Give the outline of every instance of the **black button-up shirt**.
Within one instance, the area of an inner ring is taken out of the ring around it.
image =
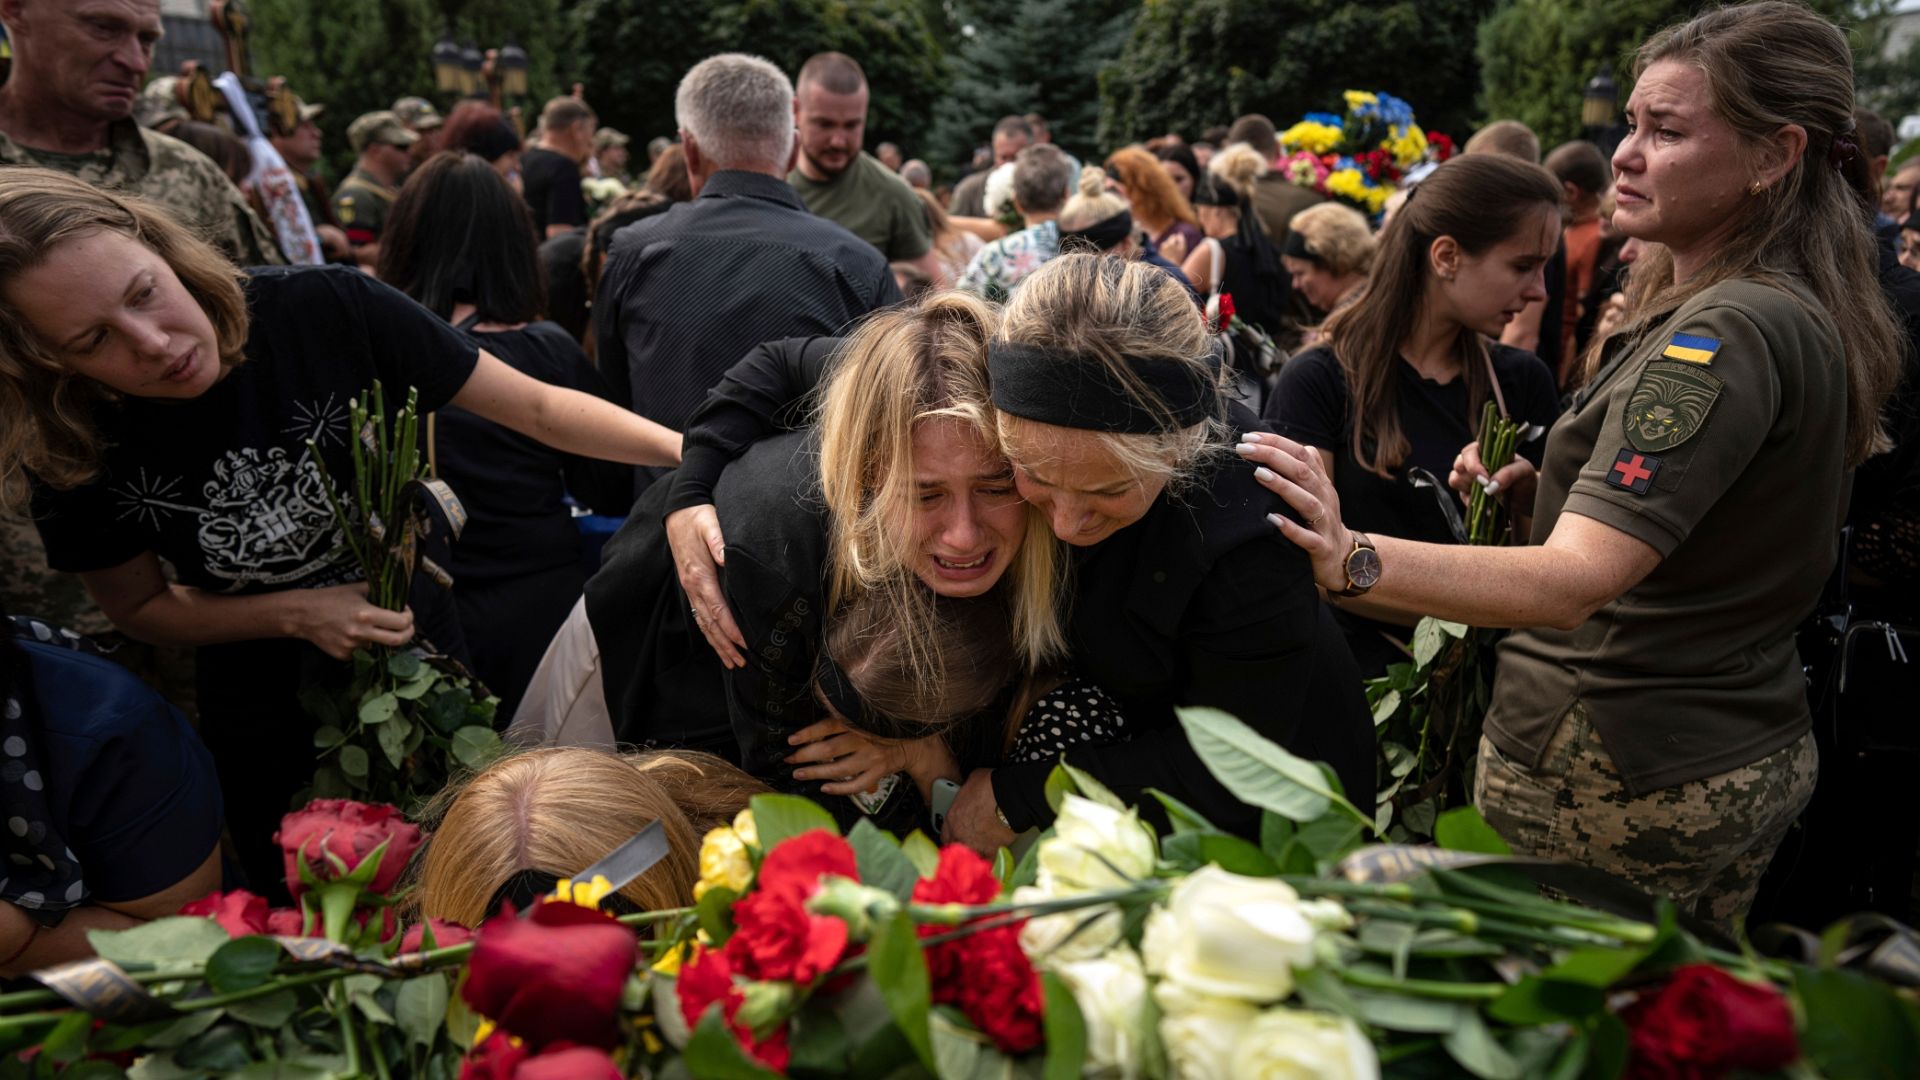
[[[623,228],[614,239],[594,307],[599,365],[616,402],[678,431],[729,367],[760,342],[778,338],[839,333],[856,318],[902,298],[886,262],[876,250],[837,223],[812,215],[793,189],[781,179],[730,169],[710,176],[697,199]],[[641,489],[661,470],[642,470]]]

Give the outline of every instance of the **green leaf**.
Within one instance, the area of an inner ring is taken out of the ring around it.
[[[1023,886],[1032,885],[1037,881],[1039,868],[1038,855],[1041,844],[1053,836],[1053,830],[1050,827],[1025,845],[1025,849],[1018,858],[1011,875],[1004,883],[1008,892]]]
[[[282,957],[281,946],[273,938],[261,936],[246,936],[231,941],[217,949],[207,961],[205,979],[216,993],[224,994],[250,989],[265,983]]]
[[[114,931],[96,929],[87,931],[87,939],[99,956],[123,967],[150,965],[160,971],[172,971],[204,964],[218,950],[229,942],[228,934],[210,918],[174,916],[160,919],[124,930]]]
[[[1339,806],[1352,817],[1360,818],[1359,811],[1333,790],[1325,774],[1313,763],[1294,755],[1218,709],[1189,707],[1176,710],[1193,748],[1216,779],[1241,801],[1267,809],[1297,822],[1312,822]]]
[[[1443,1001],[1351,987],[1349,994],[1361,1017],[1366,1023],[1394,1031],[1423,1034],[1443,1034],[1451,1032],[1466,1020],[1466,1015],[1472,1011],[1471,1006],[1456,1002]]]
[[[1044,795],[1050,808],[1056,815],[1060,812],[1065,796],[1075,791],[1072,779],[1062,764],[1057,764],[1049,773],[1044,786]]]
[[[225,1012],[233,1018],[258,1028],[277,1029],[285,1025],[299,1010],[299,998],[296,990],[288,989],[257,998],[236,1002],[226,1007]]]
[[[909,900],[914,886],[920,875],[914,863],[902,852],[900,844],[863,816],[849,832],[847,839],[855,854],[860,881],[869,886],[887,891],[903,901]]]
[[[1605,993],[1598,987],[1571,982],[1551,981],[1542,977],[1529,975],[1511,987],[1501,996],[1489,1004],[1487,1011],[1489,1016],[1501,1022],[1523,1026],[1549,1023],[1560,1020],[1580,1020],[1605,1008]]]
[[[409,652],[394,652],[388,658],[386,666],[388,674],[402,681],[414,679],[422,670],[424,666],[418,657]]]
[[[1218,832],[1183,832],[1169,837],[1161,844],[1162,857],[1183,871],[1192,871],[1212,863],[1230,872],[1255,877],[1272,877],[1280,872],[1273,859],[1252,844],[1238,837]]]
[[[720,1004],[716,1003],[707,1010],[694,1030],[685,1049],[685,1060],[692,1075],[707,1080],[777,1080],[778,1075],[746,1055],[722,1020]]]
[[[146,1041],[146,1046],[155,1049],[167,1049],[180,1046],[209,1029],[220,1020],[223,1014],[223,1010],[211,1009],[186,1015]]]
[[[1056,974],[1048,972],[1041,975],[1044,998],[1043,1018],[1046,1052],[1043,1075],[1044,1080],[1075,1080],[1082,1075],[1086,1054],[1086,1033],[1084,1019],[1070,990]]]
[[[935,1065],[934,1072],[941,1080],[969,1080],[977,1074],[985,1046],[977,1034],[961,1027],[940,1012],[934,1012],[930,1022],[930,1035]]]
[[[938,846],[917,828],[902,840],[901,850],[913,864],[922,878],[932,876],[937,870],[939,857]]]
[[[790,1043],[791,1055],[788,1071],[790,1075],[823,1074],[840,1077],[847,1074],[851,1043],[845,1026],[830,1008],[814,999],[801,1008],[792,1021]]]
[[[779,794],[755,795],[750,801],[757,836],[762,852],[771,852],[781,841],[812,829],[824,829],[838,836],[840,831],[830,813],[813,801],[799,796]]]
[[[402,715],[397,714],[388,722],[376,728],[378,745],[393,768],[397,770],[401,767],[405,759],[408,739],[412,732],[412,724]]]
[[[1190,832],[1217,832],[1221,831],[1203,816],[1180,800],[1155,788],[1146,788],[1146,793],[1154,797],[1166,811],[1171,828],[1175,834]]]
[[[68,1014],[58,1022],[42,1041],[39,1053],[55,1062],[64,1063],[75,1061],[85,1054],[88,1037],[93,1027],[92,1017],[86,1013],[77,1011]]]
[[[445,975],[433,974],[407,980],[401,984],[396,994],[395,1017],[399,1028],[417,1045],[431,1049],[444,1026],[450,993]]]
[[[444,736],[450,736],[465,723],[472,700],[471,693],[463,686],[456,686],[450,689],[444,689],[427,699],[426,719],[433,730]]]
[[[394,688],[393,692],[396,697],[404,701],[418,700],[431,691],[440,682],[440,674],[432,668],[424,668],[419,675]]]
[[[1590,1040],[1588,1054],[1588,1068],[1580,1075],[1610,1078],[1622,1076],[1629,1059],[1631,1047],[1630,1034],[1624,1022],[1611,1013],[1603,1012],[1596,1016],[1590,1029]]]
[[[1079,794],[1083,797],[1110,808],[1123,811],[1127,809],[1127,804],[1091,774],[1066,762],[1063,756],[1059,766],[1073,782]]]
[[[369,774],[370,761],[367,751],[359,745],[349,744],[340,749],[338,766],[348,778],[363,779]]]
[[[206,1070],[221,1075],[237,1072],[252,1062],[251,1032],[242,1025],[224,1024],[212,1028],[181,1046],[174,1054],[175,1061],[182,1066]]]
[[[714,947],[721,947],[730,938],[734,928],[730,907],[739,895],[733,890],[723,886],[717,886],[707,890],[696,903],[696,911],[700,928],[706,931]]]
[[[1449,1054],[1463,1068],[1482,1080],[1523,1080],[1519,1064],[1495,1038],[1476,1010],[1462,1009],[1453,1027],[1445,1033],[1442,1042]]]
[[[1271,811],[1262,811],[1260,826],[1260,845],[1263,851],[1278,862],[1283,859],[1288,849],[1292,846],[1296,833],[1296,828],[1293,822],[1282,816]]]
[[[358,716],[362,724],[370,726],[381,724],[389,720],[398,713],[399,706],[397,698],[390,692],[383,692],[362,702],[358,711]]]
[[[1440,847],[1452,850],[1506,856],[1514,854],[1511,848],[1472,806],[1460,806],[1438,815],[1434,828],[1434,838]]]
[[[923,1065],[937,1071],[929,1027],[930,997],[929,975],[914,924],[904,909],[891,919],[877,924],[869,950],[869,970],[893,1019]]]
[[[1010,892],[1013,887],[1012,880],[1016,867],[1012,854],[1006,847],[996,849],[992,865],[993,876],[1000,881],[1003,890]]]
[[[478,770],[488,764],[501,751],[501,743],[497,734],[487,727],[467,726],[454,731],[451,741],[451,752],[457,761],[468,768]]]
[[[1464,637],[1469,629],[1465,624],[1450,622],[1429,617],[1420,620],[1415,629],[1412,644],[1412,648],[1415,664],[1422,668],[1428,667],[1444,648],[1454,640]]]
[[[1401,695],[1398,690],[1389,690],[1373,705],[1372,712],[1373,721],[1376,727],[1385,724],[1400,709]]]
[[[1913,1005],[1898,998],[1888,986],[1856,972],[1833,969],[1797,969],[1793,985],[1805,1014],[1805,1023],[1800,1032],[1802,1052],[1825,1080],[1860,1080],[1920,1076],[1920,1014]]]
[[[313,737],[313,745],[316,749],[329,750],[346,740],[346,733],[339,728],[331,725],[323,725],[315,730]]]

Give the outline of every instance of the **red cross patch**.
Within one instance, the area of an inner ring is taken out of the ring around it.
[[[1661,459],[1655,456],[1638,452],[1628,448],[1622,448],[1617,455],[1615,462],[1606,477],[1608,483],[1636,494],[1643,494],[1648,491],[1662,464]]]

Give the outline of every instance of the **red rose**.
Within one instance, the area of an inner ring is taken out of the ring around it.
[[[519,1065],[531,1055],[525,1044],[516,1044],[505,1032],[495,1031],[488,1039],[473,1048],[462,1061],[459,1080],[512,1080]]]
[[[1778,1070],[1798,1059],[1799,1052],[1791,1009],[1783,996],[1771,986],[1746,982],[1710,965],[1699,964],[1680,967],[1660,990],[1644,994],[1621,1014],[1630,1029],[1632,1055],[1626,1075],[1637,1080],[1661,1078],[1717,1078],[1736,1070],[1764,1073]]]
[[[1235,307],[1230,293],[1220,293],[1218,303],[1218,317],[1216,332],[1225,332],[1229,327],[1235,314]]]
[[[745,998],[735,984],[732,963],[725,951],[702,948],[696,950],[694,958],[684,965],[675,987],[684,1021],[690,1030],[696,1027],[709,1008],[719,1003],[723,1020],[745,1053],[777,1072],[785,1073],[790,1057],[787,1028],[784,1024],[762,1040],[755,1039],[753,1032],[735,1020]]]
[[[756,876],[756,892],[789,896],[797,903],[802,903],[818,890],[821,877],[830,874],[858,880],[857,862],[850,846],[844,839],[824,829],[814,829],[789,838],[776,845],[765,857]]]
[[[368,890],[381,896],[389,892],[424,839],[423,832],[391,806],[332,799],[310,801],[305,808],[285,815],[274,840],[283,848],[286,885],[296,898],[305,890],[298,871],[302,852],[313,874],[322,881],[344,876],[327,857],[328,853],[342,860],[349,874],[382,843],[388,844]]]
[[[1442,132],[1430,131],[1426,133],[1429,146],[1433,149],[1436,161],[1443,162],[1453,156],[1455,150],[1453,140]]]
[[[799,902],[784,893],[756,892],[734,903],[732,911],[737,928],[724,947],[735,970],[748,979],[792,982],[807,988],[835,966],[847,949],[849,935],[846,924],[838,918],[808,914]]]
[[[269,933],[268,903],[264,898],[243,890],[235,890],[230,892],[215,892],[183,906],[178,913],[183,916],[201,916],[213,919],[233,938]]]
[[[926,949],[933,1002],[956,1006],[1005,1053],[1018,1054],[1039,1046],[1042,1034],[1043,995],[1039,979],[1017,939],[1023,922],[979,931]],[[935,875],[916,882],[912,898],[919,903],[986,904],[997,898],[1002,886],[987,860],[963,845],[949,845],[941,851]],[[918,929],[923,937],[946,931],[942,926],[923,926]]]
[[[540,901],[523,920],[509,911],[484,923],[476,938],[461,996],[468,1005],[538,1050],[558,1041],[611,1048],[622,1041],[618,1013],[623,990],[636,961],[636,933],[603,912],[564,902]]]
[[[264,932],[278,936],[307,936],[304,913],[297,909],[274,909],[267,914]]]
[[[563,1050],[551,1051],[529,1059],[520,1064],[513,1074],[513,1080],[623,1080],[623,1074],[606,1053],[598,1049],[589,1047],[572,1047]]]
[[[398,952],[402,955],[422,951],[425,935],[425,928],[430,922],[433,932],[435,948],[444,948],[465,943],[473,939],[475,933],[465,927],[439,919],[433,918],[424,923],[412,925],[403,934]]]

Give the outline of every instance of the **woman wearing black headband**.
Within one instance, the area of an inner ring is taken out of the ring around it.
[[[1196,180],[1192,201],[1207,236],[1188,256],[1181,269],[1203,296],[1231,295],[1235,315],[1278,339],[1289,331],[1287,312],[1292,287],[1277,249],[1266,236],[1251,203],[1252,184],[1267,168],[1256,152],[1242,144],[1218,153],[1209,169]]]
[[[1069,752],[1068,759],[1134,802],[1151,786],[1174,795],[1222,827],[1251,835],[1259,816],[1218,783],[1200,762],[1173,715],[1176,705],[1206,705],[1224,709],[1304,757],[1329,762],[1357,806],[1374,803],[1373,731],[1351,655],[1311,584],[1306,563],[1247,524],[1279,504],[1222,457],[1229,438],[1259,422],[1222,395],[1214,338],[1185,291],[1155,269],[1107,257],[1069,253],[1030,275],[1010,304],[990,354],[993,400],[1019,492],[1049,517],[1055,535],[1075,547],[1069,649],[1079,673],[1115,697],[1134,735],[1130,742]],[[703,475],[785,421],[810,387],[811,373],[791,356],[764,348],[733,369],[689,426],[687,460],[668,504],[668,532],[686,589],[697,599],[714,596],[711,551],[722,543]],[[1042,788],[1051,765],[1039,761],[971,773],[949,816],[949,837],[978,846],[996,845],[1051,819]]]
[[[1161,255],[1152,242],[1140,230],[1126,200],[1106,187],[1107,174],[1092,165],[1082,169],[1078,193],[1069,199],[1058,218],[1060,247],[1062,251],[1089,251],[1110,253],[1156,266],[1185,285],[1197,301],[1199,296],[1178,266]]]
[[[1349,525],[1360,531],[1446,544],[1455,540],[1439,498],[1453,499],[1446,491],[1414,487],[1415,469],[1442,479],[1460,446],[1474,439],[1486,400],[1497,400],[1501,413],[1543,431],[1558,415],[1557,395],[1550,369],[1530,353],[1497,344],[1500,329],[1532,299],[1542,294],[1542,266],[1559,241],[1560,186],[1544,168],[1498,155],[1470,155],[1448,161],[1420,184],[1420,197],[1405,204],[1381,238],[1365,293],[1325,323],[1322,343],[1288,360],[1262,412],[1275,431],[1319,450],[1339,492]],[[1413,619],[1397,624],[1336,612],[1365,675],[1376,676],[1405,659]],[[1317,229],[1291,230],[1286,243],[1310,260]],[[1538,463],[1543,442],[1530,438],[1517,448],[1527,460]],[[1295,217],[1324,213],[1359,214],[1328,202]]]

